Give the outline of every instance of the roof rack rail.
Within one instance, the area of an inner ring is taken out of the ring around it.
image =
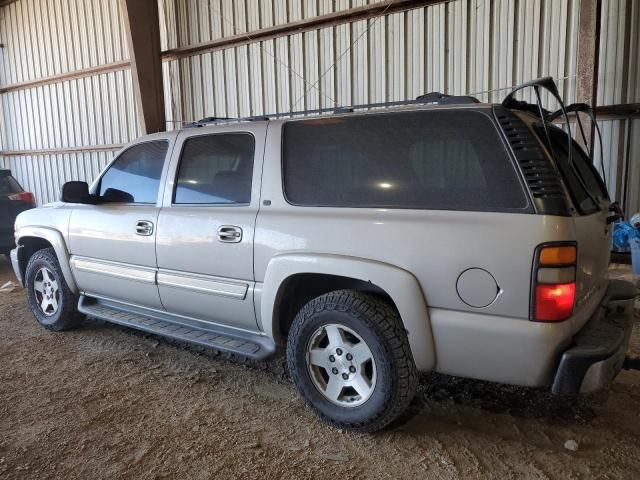
[[[207,117],[195,122],[189,123],[184,127],[201,127],[207,124],[215,124],[232,122],[253,121],[263,121],[280,118],[311,115],[326,114],[343,114],[352,113],[358,110],[408,105],[431,104],[443,105],[464,104],[470,104],[481,103],[477,98],[470,96],[460,96],[448,95],[437,92],[431,92],[420,96],[412,100],[391,101],[387,102],[371,103],[349,106],[333,107],[305,110],[275,113],[263,115],[233,118],[225,117]]]
[[[451,95],[443,94],[439,92],[430,92],[416,97],[416,101],[431,103],[442,104],[464,104],[481,103],[476,97],[470,96],[463,96]]]
[[[212,123],[225,122],[232,121],[240,119],[229,117],[216,117],[212,116],[210,117],[206,117],[194,122],[189,123],[185,125],[185,128],[197,127],[201,127],[207,124]]]

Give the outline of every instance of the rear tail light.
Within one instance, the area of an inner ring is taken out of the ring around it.
[[[31,205],[35,205],[35,200],[34,195],[30,192],[22,192],[20,193],[15,194],[8,196],[9,200],[14,201],[19,201],[27,203],[30,203]]]
[[[546,244],[538,247],[535,254],[532,284],[531,320],[549,322],[554,322],[568,319],[572,315],[574,306],[576,289],[576,273],[577,249],[575,244],[560,243],[562,244]]]
[[[539,251],[539,261],[540,265],[548,266],[559,265],[575,265],[577,254],[576,248],[573,244],[569,246],[550,246],[542,247]]]

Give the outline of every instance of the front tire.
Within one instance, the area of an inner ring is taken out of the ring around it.
[[[413,360],[405,331],[398,313],[387,303],[373,296],[351,290],[342,290],[328,293],[312,300],[299,312],[294,320],[288,336],[287,355],[288,367],[293,381],[308,404],[321,419],[340,428],[368,432],[380,430],[397,418],[404,412],[414,397],[418,381],[418,373]]]
[[[28,304],[37,321],[45,328],[55,331],[62,331],[71,329],[80,325],[84,319],[84,315],[77,311],[78,297],[69,288],[65,280],[53,248],[47,248],[35,252],[30,258],[26,269],[25,282],[27,289]]]

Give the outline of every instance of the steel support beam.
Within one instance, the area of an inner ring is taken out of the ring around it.
[[[449,2],[453,0],[383,0],[363,6],[344,10],[265,28],[251,32],[238,34],[207,42],[167,50],[162,53],[163,59],[170,60],[198,54],[257,42],[343,24],[375,18],[383,15],[387,15],[436,4]]]
[[[144,133],[152,133],[166,130],[162,69],[162,64],[158,4],[157,0],[120,0],[121,9],[127,35],[130,57],[132,75],[136,100],[139,123]]]
[[[602,4],[601,0],[580,0],[579,7],[577,54],[577,102],[589,104],[595,109],[597,101],[597,92],[600,34]],[[590,150],[593,144],[594,132],[594,127],[586,116],[580,114],[589,136],[586,146],[579,134],[577,141]]]

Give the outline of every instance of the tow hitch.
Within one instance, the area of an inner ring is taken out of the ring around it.
[[[625,357],[624,363],[623,364],[623,368],[626,370],[640,370],[640,357]]]

